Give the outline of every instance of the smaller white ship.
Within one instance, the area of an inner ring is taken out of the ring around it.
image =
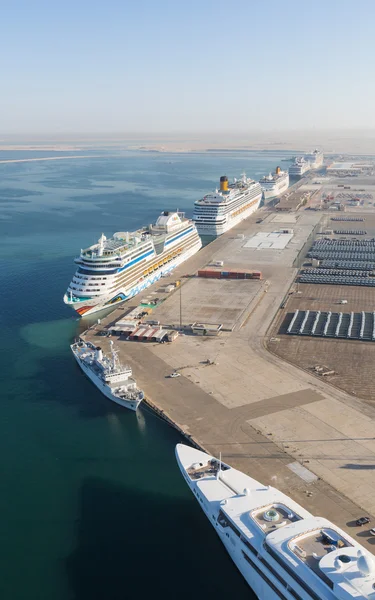
[[[280,167],[277,167],[274,174],[271,173],[260,180],[260,184],[262,188],[263,192],[264,200],[270,200],[279,196],[283,194],[287,189],[289,185],[289,173],[286,171],[282,171]]]
[[[134,411],[137,409],[144,397],[143,393],[137,386],[136,382],[132,377],[132,371],[130,367],[121,365],[118,358],[118,353],[114,350],[113,341],[110,341],[111,347],[111,358],[104,355],[101,348],[80,339],[79,341],[71,345],[71,349],[80,367],[87,376],[106,397],[119,405]]]
[[[303,157],[296,157],[294,163],[290,166],[289,171],[289,176],[292,178],[298,178],[302,176],[303,174],[311,169],[310,162],[308,161]]]

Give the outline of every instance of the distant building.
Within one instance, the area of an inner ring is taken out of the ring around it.
[[[336,162],[327,167],[327,174],[329,175],[344,176],[353,176],[361,174],[371,174],[374,170],[374,164],[370,163],[358,162],[359,163],[351,162]]]

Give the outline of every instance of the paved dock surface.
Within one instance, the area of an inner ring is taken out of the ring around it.
[[[260,229],[251,218],[212,243],[183,265],[172,275],[176,279],[184,273],[192,273],[212,260],[220,260],[225,257],[226,265],[250,262],[251,268],[263,270],[265,277],[236,320],[233,331],[211,338],[183,335],[171,344],[145,344],[120,340],[116,344],[122,360],[131,364],[138,383],[144,390],[147,397],[187,434],[214,455],[222,454],[224,460],[261,481],[279,488],[315,514],[329,518],[374,552],[375,539],[370,536],[367,528],[359,529],[354,526],[355,519],[365,514],[375,516],[375,412],[372,407],[295,367],[269,352],[264,345],[264,337],[292,283],[299,254],[320,218],[320,214],[307,211],[296,215],[293,240],[285,250],[258,250],[246,247],[246,242]],[[160,306],[160,312],[165,318],[175,315],[179,299],[177,290]],[[262,231],[272,230],[283,225],[282,216],[264,212],[267,217],[262,224]],[[202,310],[198,290],[190,295],[189,287],[197,279],[185,280],[181,293]],[[93,328],[85,335],[106,350],[110,340],[97,337],[97,331]],[[103,320],[101,327],[120,317],[124,310],[119,309]],[[167,377],[176,368],[182,376],[175,379]],[[293,215],[284,215],[290,221]],[[215,363],[207,365],[207,359]]]

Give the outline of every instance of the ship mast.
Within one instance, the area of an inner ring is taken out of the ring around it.
[[[222,463],[221,452],[219,454],[219,464],[216,476],[216,477],[218,480],[220,476]]]
[[[111,352],[112,361],[112,365],[111,365],[114,372],[117,369],[119,365],[118,355],[118,353],[114,348],[114,344],[112,340],[110,340]]]

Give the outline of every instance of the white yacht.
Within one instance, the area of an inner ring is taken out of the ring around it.
[[[310,168],[313,169],[318,169],[322,167],[324,158],[323,152],[317,149],[314,150],[314,151],[305,155],[304,159],[310,163]]]
[[[245,579],[260,600],[375,600],[375,557],[354,539],[327,519],[314,516],[287,496],[275,488],[263,485],[250,477],[205,453],[179,443],[176,447],[177,462],[187,483],[224,545],[227,551]]]
[[[295,161],[294,162],[289,168],[289,176],[292,178],[297,178],[301,177],[304,173],[310,170],[310,162],[308,161],[303,157],[296,157]]]
[[[155,224],[133,232],[117,232],[109,240],[102,234],[97,244],[82,250],[79,257],[75,259],[78,268],[64,296],[64,302],[71,307],[81,316],[87,316],[100,310],[112,308],[136,295],[193,255],[201,248],[202,243],[194,223],[185,217],[184,213],[164,211],[158,218]]]
[[[234,179],[233,183],[228,183],[228,179],[225,175],[220,178],[220,189],[206,195],[200,200],[195,201],[193,219],[200,235],[210,235],[219,236],[227,231],[244,219],[250,216],[254,211],[258,209],[262,196],[262,190],[260,184],[249,178],[244,174],[240,180]]]
[[[113,341],[110,341],[111,347],[111,357],[106,357],[103,353],[101,348],[95,346],[89,342],[80,340],[70,346],[76,361],[87,376],[106,397],[119,405],[134,411],[136,410],[143,399],[144,395],[142,391],[138,389],[136,382],[132,377],[132,371],[130,367],[121,365],[119,361],[117,352],[114,350]]]
[[[264,199],[266,201],[280,196],[288,189],[289,183],[289,173],[286,171],[282,171],[280,167],[277,167],[275,173],[264,177],[260,180],[260,184],[262,188]]]

